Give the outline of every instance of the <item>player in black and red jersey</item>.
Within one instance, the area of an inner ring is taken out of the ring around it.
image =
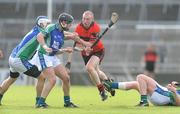
[[[101,40],[92,48],[92,50],[88,55],[86,51],[82,51],[81,54],[85,64],[90,77],[93,82],[97,87],[100,93],[101,97],[103,101],[107,99],[107,95],[105,91],[105,89],[101,81],[109,81],[109,79],[101,69],[100,71],[100,64],[102,61],[105,53],[105,49],[103,44]],[[77,32],[81,39],[82,39],[85,41],[92,42],[93,45],[93,42],[97,39],[99,32],[100,34],[100,27],[94,20],[94,14],[90,11],[85,11],[83,14],[82,18],[82,22],[78,24],[75,30],[75,32]],[[114,90],[110,90],[112,96],[114,96],[115,92]]]

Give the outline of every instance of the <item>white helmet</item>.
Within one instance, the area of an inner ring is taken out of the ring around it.
[[[42,24],[44,25],[42,26],[47,26],[47,24],[51,23],[51,19],[50,21],[47,16],[38,16],[36,20],[36,24],[41,27],[42,27],[41,23]]]

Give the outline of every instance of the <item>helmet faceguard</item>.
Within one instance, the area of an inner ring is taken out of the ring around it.
[[[69,30],[68,24],[69,26],[73,21],[74,20],[73,16],[67,13],[63,13],[59,15],[58,20],[60,25],[62,26],[63,30]]]
[[[36,25],[37,25],[42,28],[44,28],[49,24],[51,23],[51,19],[50,21],[47,16],[38,16],[36,20]]]

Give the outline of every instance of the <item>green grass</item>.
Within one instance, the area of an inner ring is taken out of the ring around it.
[[[35,93],[35,88],[30,86],[26,87],[22,86],[12,86],[9,90],[5,95],[3,100],[3,104],[0,108],[0,114],[179,114],[180,112],[180,107],[162,106],[155,106],[151,105],[150,107],[135,107],[139,100],[139,96],[137,92],[135,91],[128,91],[128,92],[117,90],[116,92],[116,96],[114,97],[109,97],[107,101],[102,102],[99,95],[97,90],[95,87],[83,86],[73,86],[71,89],[71,95],[73,102],[80,106],[80,108],[73,109],[63,107],[63,96],[62,89],[59,87],[55,87],[50,94],[47,99],[47,103],[51,106],[47,109],[38,109],[34,108],[35,98],[36,94]]]

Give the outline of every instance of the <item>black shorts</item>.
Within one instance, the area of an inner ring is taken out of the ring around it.
[[[10,77],[13,78],[18,78],[20,74],[21,73],[15,72],[10,71]]]
[[[39,71],[37,66],[33,65],[32,67],[25,72],[23,73],[25,74],[31,77],[32,77],[36,78],[40,76],[41,72],[42,71]]]
[[[92,56],[97,56],[100,60],[100,61],[99,65],[103,59],[105,54],[105,50],[103,49],[97,52],[92,53],[88,56],[82,55],[85,65],[87,64],[89,60]]]
[[[147,61],[146,63],[145,70],[149,71],[150,72],[154,72],[155,66],[155,62],[151,62]]]

